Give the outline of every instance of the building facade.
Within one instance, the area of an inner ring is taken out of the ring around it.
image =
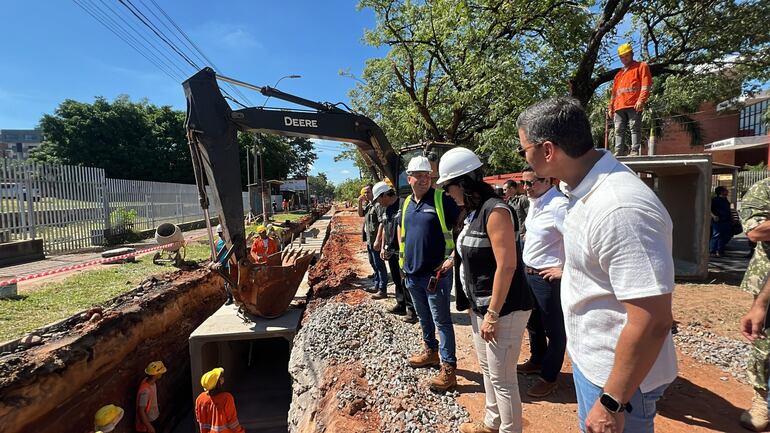
[[[43,138],[42,131],[37,129],[0,129],[0,154],[2,157],[16,159],[27,159],[31,151],[42,143]]]

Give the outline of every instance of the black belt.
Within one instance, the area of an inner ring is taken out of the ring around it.
[[[541,271],[540,269],[536,269],[528,266],[525,266],[525,273],[531,275],[539,275]]]

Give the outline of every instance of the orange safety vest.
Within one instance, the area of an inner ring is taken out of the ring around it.
[[[629,66],[618,71],[614,79],[611,97],[611,106],[614,111],[627,108],[633,108],[638,101],[646,102],[650,95],[652,84],[652,76],[648,65],[644,62],[635,62]]]
[[[147,378],[142,380],[142,381],[137,392],[136,403],[137,409],[139,404],[139,399],[142,392],[150,388],[151,384],[147,383]],[[144,432],[148,430],[147,429],[140,417],[137,411],[135,419],[135,429],[140,432]],[[151,394],[146,405],[143,409],[146,414],[149,413],[150,407],[152,404],[152,398],[155,397]]]
[[[203,392],[196,398],[195,413],[196,419],[199,425],[200,433],[245,433],[245,431],[238,421],[234,399],[231,393],[225,392],[220,392],[212,396],[207,392]]]
[[[251,254],[256,263],[266,263],[268,256],[277,252],[278,252],[278,244],[276,240],[272,238],[268,237],[268,245],[266,250],[264,244],[262,237],[257,237],[254,241],[251,250]]]

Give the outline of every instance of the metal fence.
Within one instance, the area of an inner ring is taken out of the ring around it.
[[[145,230],[152,229],[165,222],[178,224],[203,219],[203,212],[199,205],[196,185],[112,179],[106,178],[103,169],[84,167],[44,164],[28,161],[3,160],[0,166],[0,242],[34,239],[43,239],[45,254],[68,252],[104,244],[106,234],[130,230]],[[244,209],[248,209],[248,193],[243,192]],[[212,199],[211,216],[216,216],[218,211]]]
[[[737,189],[738,187],[738,198],[742,197],[751,186],[757,182],[766,178],[769,176],[769,172],[766,170],[761,171],[740,171],[738,174]]]

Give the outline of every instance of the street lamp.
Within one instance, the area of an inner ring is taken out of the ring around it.
[[[295,79],[302,78],[302,76],[301,75],[291,74],[292,75],[287,75],[282,77],[278,79],[272,88],[276,89],[278,85],[282,80],[287,78],[291,79]],[[270,98],[270,96],[268,96],[260,108],[264,108],[266,104]]]

